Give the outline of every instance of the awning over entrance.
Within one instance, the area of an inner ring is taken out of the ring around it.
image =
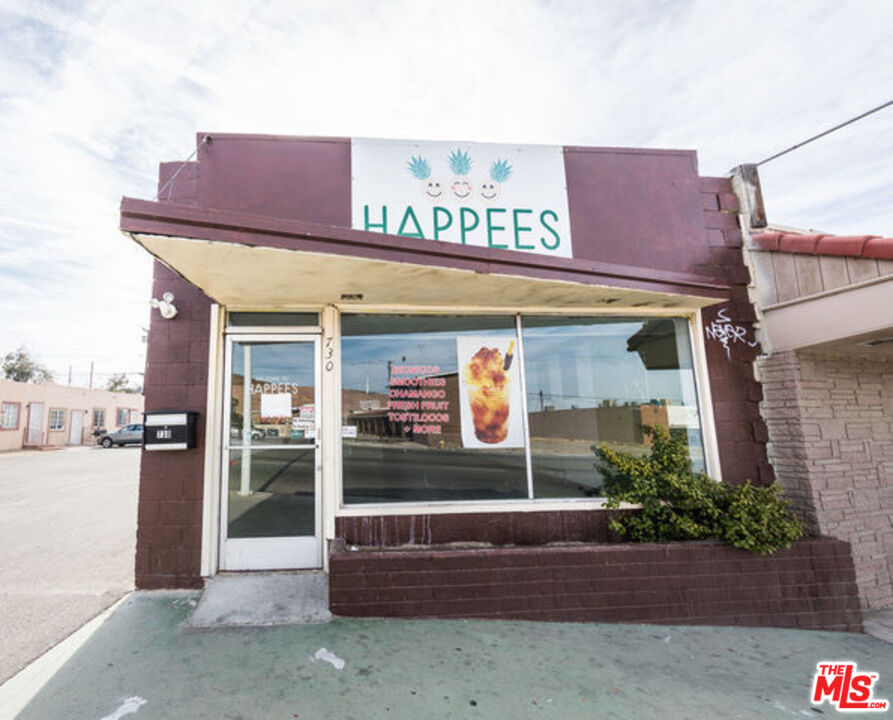
[[[121,230],[217,302],[235,308],[279,308],[351,301],[369,305],[450,307],[527,308],[644,308],[689,312],[727,298],[727,285],[721,280],[667,272],[657,281],[644,269],[385,235],[329,226],[127,199],[122,203]]]

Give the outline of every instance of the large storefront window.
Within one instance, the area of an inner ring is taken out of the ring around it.
[[[342,320],[342,379],[343,479],[344,503],[515,499],[528,497],[523,408],[517,352],[516,321],[512,316],[500,317],[377,315],[343,315]]]
[[[570,318],[543,317],[522,317],[531,459],[535,497],[543,498],[598,496],[602,480],[594,466],[593,445],[604,444],[635,454],[645,454],[652,442],[645,428],[659,424],[686,440],[695,469],[705,469],[691,354],[686,321],[672,318],[630,319],[580,317]]]
[[[646,454],[652,442],[646,428],[661,424],[686,443],[695,469],[705,468],[693,367],[686,320],[677,318],[621,318],[530,316],[343,315],[342,320],[342,399],[344,503],[361,503],[599,497],[603,480],[595,464],[594,446],[604,443],[633,454]]]

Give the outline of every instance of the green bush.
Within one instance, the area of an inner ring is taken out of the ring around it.
[[[611,529],[634,542],[659,542],[704,539],[719,539],[739,548],[766,555],[790,544],[803,535],[802,525],[789,511],[787,501],[780,497],[778,486],[754,487],[749,481],[740,487],[716,482],[703,473],[693,471],[685,442],[661,426],[646,428],[654,440],[649,456],[641,457],[617,451],[605,445],[594,448],[600,462],[598,466],[604,477],[604,492],[607,498],[606,507],[616,509],[624,502],[641,506],[641,510],[627,515],[611,517]]]

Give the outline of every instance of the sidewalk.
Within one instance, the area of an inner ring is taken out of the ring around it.
[[[281,718],[543,718],[788,718],[837,714],[828,703],[814,710],[807,699],[816,663],[823,660],[855,660],[862,669],[880,673],[874,697],[893,699],[893,645],[865,635],[773,629],[467,621],[406,621],[339,619],[327,624],[261,628],[190,630],[179,627],[195,605],[199,593],[138,592],[126,598],[93,635],[45,685],[19,716],[23,720],[58,718],[104,719],[207,718],[238,720]]]

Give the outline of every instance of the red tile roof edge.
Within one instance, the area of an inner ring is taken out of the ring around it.
[[[766,232],[756,235],[753,239],[757,248],[768,251],[833,256],[839,256],[872,259],[893,260],[893,238],[866,235],[854,236],[840,236],[821,234],[802,234],[779,232]]]

